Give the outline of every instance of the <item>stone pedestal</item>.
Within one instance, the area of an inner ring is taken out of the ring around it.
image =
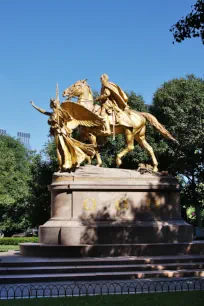
[[[186,244],[192,242],[193,236],[193,228],[181,218],[179,188],[178,182],[174,177],[152,174],[140,174],[139,172],[131,170],[100,168],[93,166],[86,166],[78,169],[73,173],[55,173],[53,176],[53,182],[49,188],[52,196],[52,203],[51,216],[50,220],[40,227],[40,239],[39,252],[43,253],[43,246],[49,246],[53,248],[62,246],[62,252],[66,249],[66,253],[75,254],[74,250],[79,250],[75,253],[81,256],[91,256],[92,253],[98,256],[106,256],[109,248],[109,255],[131,255],[135,254],[135,248],[139,245],[160,245],[160,251],[163,244],[171,244],[175,243]],[[25,255],[30,254],[28,251],[29,245],[21,246],[21,252]],[[35,244],[35,256],[38,252]],[[129,253],[123,253],[128,247]]]

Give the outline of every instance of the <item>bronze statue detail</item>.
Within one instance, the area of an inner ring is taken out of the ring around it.
[[[175,141],[175,139],[158,121],[153,115],[143,112],[138,112],[129,108],[128,103],[128,98],[124,91],[117,85],[109,81],[108,76],[104,73],[101,77],[102,86],[100,95],[97,99],[102,105],[98,105],[94,103],[92,91],[86,80],[81,80],[66,89],[63,93],[63,97],[67,98],[61,105],[58,96],[58,90],[57,88],[56,99],[51,99],[50,107],[54,110],[51,112],[47,112],[39,108],[31,101],[32,106],[42,113],[50,117],[48,121],[50,125],[50,133],[54,136],[57,148],[57,153],[59,164],[59,171],[66,171],[78,167],[82,162],[86,160],[90,163],[92,158],[96,156],[97,162],[97,166],[101,166],[102,162],[97,143],[97,137],[102,136],[107,137],[111,135],[125,134],[127,147],[116,155],[116,163],[119,167],[122,162],[122,157],[134,149],[134,141],[136,140],[142,148],[146,149],[152,159],[153,165],[152,172],[158,172],[158,163],[152,147],[147,142],[145,137],[147,121],[157,129],[163,136]],[[83,142],[78,141],[72,138],[72,131],[80,126],[81,138]],[[72,102],[70,99],[77,96],[77,102]],[[90,144],[82,143],[87,140]]]
[[[102,107],[94,105],[93,98],[90,88],[86,80],[76,82],[75,84],[67,88],[63,93],[63,97],[67,97],[67,102],[62,103],[63,109],[74,119],[76,118],[80,124],[85,118],[89,118],[89,122],[103,122],[101,124],[93,126],[82,124],[81,131],[82,140],[89,140],[94,145],[97,161],[97,166],[101,166],[102,162],[97,144],[97,136],[109,136],[114,133],[116,134],[124,134],[126,138],[127,147],[116,155],[116,162],[117,166],[120,166],[122,162],[122,157],[134,149],[134,141],[136,140],[142,148],[146,149],[152,158],[153,166],[152,172],[158,172],[158,163],[152,147],[147,143],[145,135],[146,131],[146,126],[147,120],[152,125],[165,137],[175,141],[177,141],[154,116],[145,112],[138,112],[129,108],[127,104],[127,96],[120,88],[120,87],[111,82],[108,82],[108,76],[104,74],[101,76],[102,86],[101,94],[97,100],[102,102]],[[79,97],[78,103],[69,102],[70,97]],[[114,119],[106,118],[113,114]],[[89,98],[86,96],[89,90]],[[84,105],[80,106],[82,100]]]
[[[85,144],[74,139],[70,136],[75,125],[78,126],[78,123],[73,121],[68,113],[61,107],[59,99],[56,93],[56,99],[50,99],[50,108],[54,111],[48,112],[36,106],[32,100],[31,105],[40,112],[45,115],[49,116],[48,123],[50,126],[50,134],[54,137],[56,145],[58,162],[59,164],[59,171],[66,171],[70,169],[74,168],[78,166],[86,159],[91,164],[91,159],[95,154],[95,150],[93,144]]]
[[[119,115],[123,110],[127,108],[127,104],[128,98],[124,91],[117,85],[111,82],[109,82],[109,79],[107,74],[103,74],[101,77],[102,88],[101,89],[101,95],[95,100],[97,101],[101,101],[102,105],[100,115],[105,119],[106,133],[111,135],[111,125],[115,126],[116,122],[116,120],[117,120],[119,124],[119,118],[116,119],[116,115]]]

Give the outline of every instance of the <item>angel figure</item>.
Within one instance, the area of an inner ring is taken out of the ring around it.
[[[50,126],[50,135],[54,136],[57,150],[57,155],[59,166],[59,171],[66,171],[69,169],[79,166],[84,160],[88,160],[89,164],[91,161],[91,159],[95,154],[94,146],[91,144],[84,144],[76,140],[71,137],[72,129],[68,126],[68,122],[72,121],[70,115],[63,109],[61,107],[60,103],[58,99],[50,99],[50,108],[54,111],[48,112],[36,106],[32,100],[31,105],[41,113],[45,115],[49,116],[48,123]]]

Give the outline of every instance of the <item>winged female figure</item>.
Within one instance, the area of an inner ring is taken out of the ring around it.
[[[72,129],[81,124],[79,120],[77,120],[77,115],[73,114],[75,119],[66,111],[66,107],[62,108],[60,103],[58,99],[50,99],[50,106],[53,112],[48,112],[36,106],[32,100],[31,105],[42,114],[49,116],[48,123],[50,126],[50,134],[54,137],[56,145],[57,150],[57,154],[59,166],[59,171],[66,171],[70,169],[74,168],[78,166],[86,159],[89,163],[95,154],[94,144],[85,144],[71,137]],[[86,126],[92,126],[95,124],[90,122],[86,118],[81,123]],[[96,125],[100,123],[95,122]]]

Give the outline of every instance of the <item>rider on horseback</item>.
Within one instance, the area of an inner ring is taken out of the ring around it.
[[[158,164],[152,147],[148,143],[145,138],[147,121],[157,129],[163,136],[176,141],[174,137],[163,127],[153,115],[145,112],[139,112],[128,107],[127,102],[128,99],[126,95],[118,85],[108,81],[108,76],[104,73],[101,77],[102,87],[100,96],[97,100],[102,101],[101,106],[94,104],[92,92],[85,79],[77,82],[63,91],[63,96],[69,97],[60,106],[69,116],[68,120],[66,120],[66,126],[73,130],[80,126],[81,126],[80,134],[84,140],[89,140],[94,147],[97,160],[97,165],[101,166],[102,162],[97,143],[97,137],[102,136],[106,137],[111,135],[111,131],[113,131],[113,135],[125,134],[127,146],[124,150],[117,154],[116,162],[119,167],[122,163],[122,159],[126,154],[134,149],[134,141],[136,140],[151,156],[153,163],[153,171],[158,172]],[[70,101],[70,97],[78,97],[77,103]],[[83,144],[77,145],[80,149]],[[72,156],[74,154],[70,151]]]
[[[104,133],[106,134],[110,134],[111,136],[111,130],[110,126],[112,123],[113,127],[117,122],[118,114],[125,110],[129,108],[127,104],[128,98],[124,91],[117,85],[109,81],[109,78],[107,74],[103,74],[100,79],[102,84],[101,93],[101,95],[95,100],[97,101],[101,101],[102,103],[100,114],[105,120],[105,129]]]

